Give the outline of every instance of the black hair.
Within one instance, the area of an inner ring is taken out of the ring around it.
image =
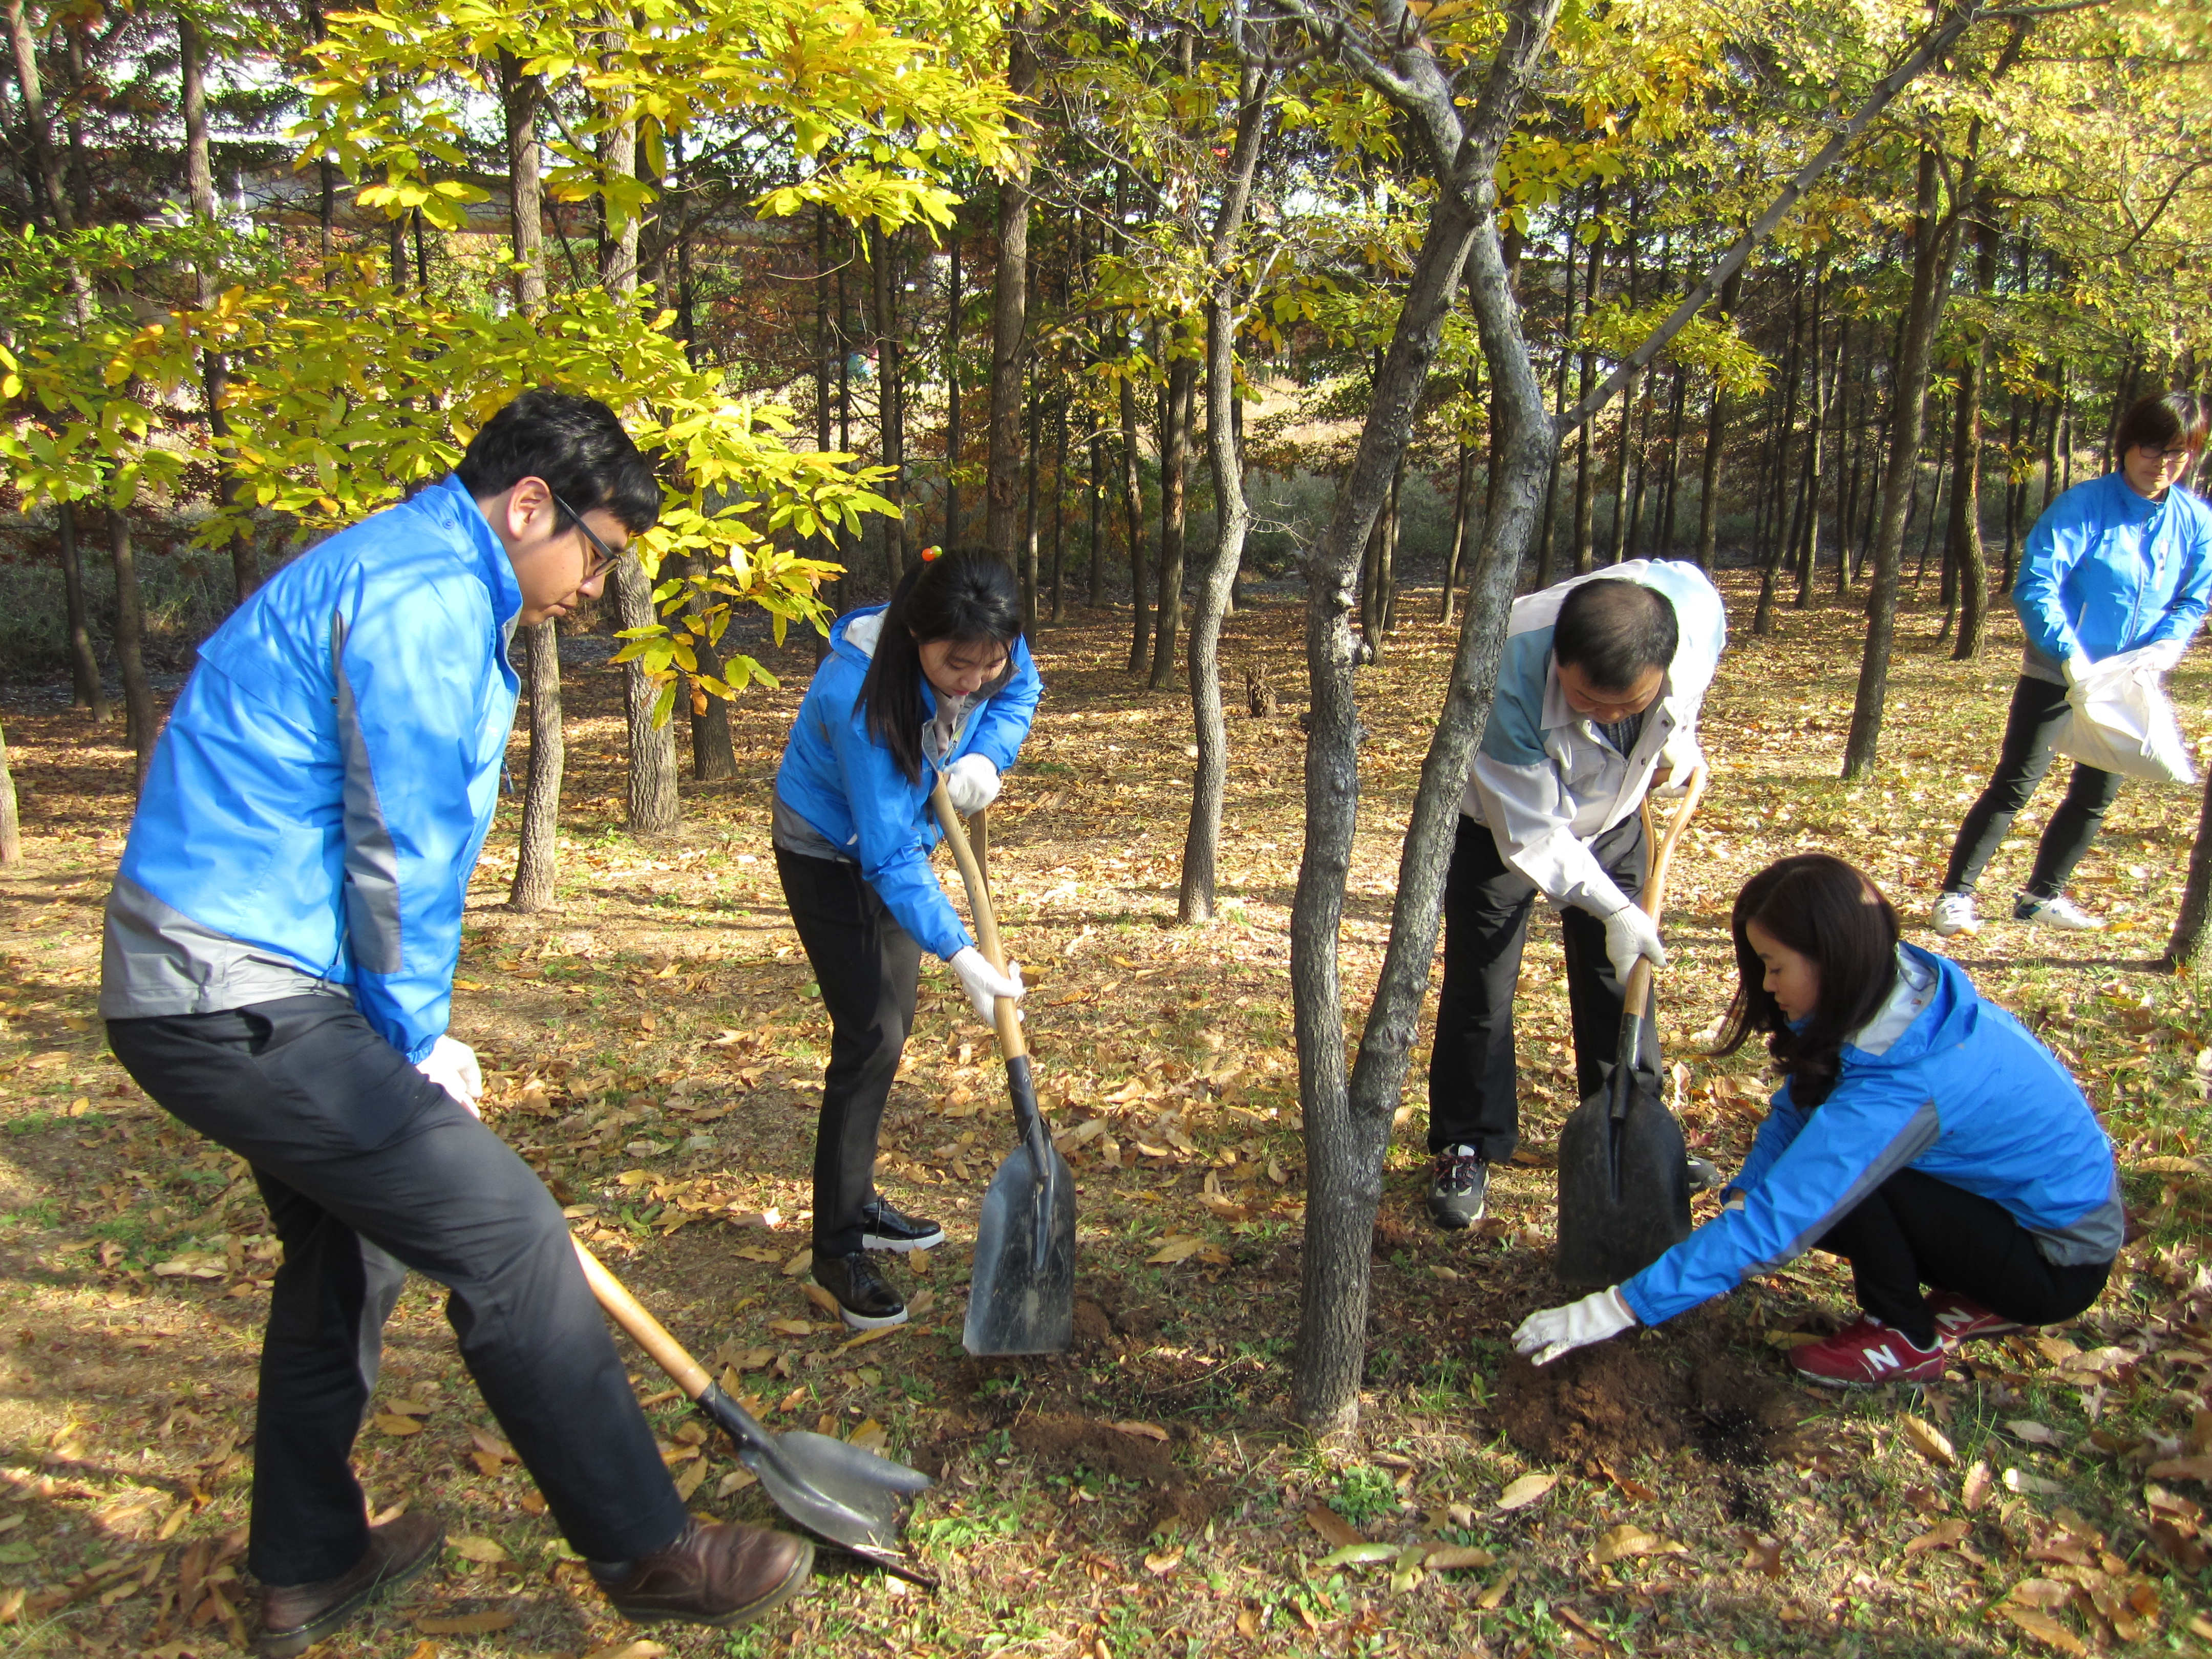
[[[1629,691],[1652,667],[1665,671],[1673,662],[1679,640],[1678,621],[1671,600],[1657,590],[1620,578],[1601,578],[1578,584],[1569,591],[1560,605],[1553,630],[1553,654],[1559,666],[1579,666],[1593,688],[1606,691]]]
[[[1877,1015],[1895,988],[1899,924],[1896,911],[1871,880],[1854,866],[1831,854],[1814,853],[1789,856],[1761,870],[1741,889],[1730,918],[1740,984],[1724,1019],[1719,1056],[1734,1053],[1755,1032],[1769,1033],[1768,1052],[1788,1076],[1794,1103],[1805,1109],[1826,1100],[1839,1075],[1842,1044]],[[1776,942],[1810,959],[1818,973],[1817,1006],[1796,1030],[1765,986],[1765,968],[1748,940],[1747,927],[1754,921]]]
[[[2116,453],[2122,456],[2139,447],[2154,447],[2162,450],[2179,445],[2191,451],[2202,451],[2212,429],[2212,403],[2185,390],[2148,394],[2132,404],[2122,416],[2116,435]]]
[[[919,645],[937,640],[994,644],[1008,650],[1008,661],[1000,675],[982,690],[988,694],[1003,688],[1014,672],[1011,649],[1022,628],[1020,593],[1012,569],[991,553],[970,550],[940,554],[908,571],[897,585],[884,614],[881,631],[854,708],[864,713],[869,737],[889,751],[909,782],[920,782],[922,764],[921,732],[925,722]]]
[[[650,464],[609,406],[593,398],[532,387],[508,402],[474,435],[455,471],[465,489],[478,500],[497,496],[526,477],[540,477],[567,507],[577,514],[604,508],[634,535],[651,528],[659,515],[663,494]]]

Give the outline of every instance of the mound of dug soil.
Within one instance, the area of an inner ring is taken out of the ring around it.
[[[1188,1530],[1201,1527],[1218,1512],[1226,1494],[1215,1483],[1193,1479],[1174,1461],[1168,1445],[1147,1435],[1133,1434],[1095,1419],[1067,1414],[1031,1418],[1013,1427],[1012,1443],[1044,1468],[1060,1474],[1071,1474],[1079,1467],[1146,1486],[1149,1498],[1139,1535],[1172,1528]]]
[[[1755,1357],[1732,1347],[1717,1317],[1692,1316],[1661,1330],[1641,1332],[1577,1351],[1540,1369],[1517,1356],[1510,1361],[1492,1397],[1492,1412],[1510,1438],[1528,1453],[1549,1462],[1594,1459],[1616,1462],[1695,1446],[1711,1462],[1753,1468],[1766,1462],[1771,1442],[1796,1424],[1801,1413],[1781,1376]]]

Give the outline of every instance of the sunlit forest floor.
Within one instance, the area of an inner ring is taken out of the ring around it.
[[[1524,1313],[1552,1302],[1553,1145],[1574,1092],[1556,926],[1540,912],[1522,978],[1523,1159],[1493,1184],[1490,1220],[1449,1237],[1425,1220],[1424,1065],[1417,1062],[1389,1159],[1362,1425],[1355,1442],[1317,1443],[1288,1419],[1304,1179],[1289,1003],[1287,921],[1301,836],[1301,605],[1263,598],[1231,620],[1224,650],[1232,705],[1249,664],[1283,693],[1277,717],[1235,715],[1220,919],[1201,929],[1173,920],[1189,765],[1188,707],[1125,674],[1127,613],[1085,612],[1042,635],[1048,702],[990,825],[993,882],[1024,973],[1042,1096],[1079,1179],[1081,1258],[1076,1347],[1047,1361],[971,1361],[958,1341],[976,1201],[1011,1138],[993,1042],[935,969],[887,1120],[879,1183],[898,1205],[945,1221],[950,1243],[894,1271],[918,1313],[910,1326],[856,1340],[805,1296],[811,1142],[828,1031],[773,875],[768,790],[811,653],[763,649],[784,684],[738,704],[738,779],[688,789],[682,832],[647,845],[620,830],[619,681],[572,667],[561,901],[539,916],[505,912],[516,811],[507,802],[472,892],[454,1027],[484,1060],[490,1121],[542,1170],[594,1249],[769,1422],[877,1442],[939,1475],[908,1534],[943,1588],[933,1595],[823,1554],[812,1594],[757,1629],[639,1632],[612,1617],[554,1531],[459,1364],[434,1286],[410,1285],[358,1462],[374,1509],[434,1508],[453,1537],[443,1569],[320,1651],[334,1656],[976,1653],[1855,1654],[2199,1650],[2212,1644],[2203,1483],[2212,1479],[2212,1281],[2198,1135],[2212,1038],[2202,984],[2155,972],[2198,813],[2193,793],[2130,787],[2074,889],[2112,931],[2056,937],[1995,921],[1950,952],[2075,1066],[2120,1148],[2136,1231],[2106,1297],[2078,1325],[1972,1347],[1940,1387],[1841,1397],[1792,1383],[1783,1352],[1851,1316],[1848,1278],[1817,1253],[1668,1328],[1528,1374],[1504,1340]],[[26,860],[0,889],[0,1651],[211,1656],[250,1637],[253,1601],[242,1565],[256,1347],[276,1249],[242,1165],[171,1125],[106,1055],[95,1012],[100,911],[131,805],[120,736],[23,690],[0,699],[26,808]],[[1919,942],[1951,835],[1992,761],[2019,647],[2008,612],[1981,662],[1953,664],[1924,605],[1904,616],[1881,769],[1863,782],[1838,782],[1862,622],[1829,599],[1753,638],[1749,587],[1729,579],[1735,631],[1704,721],[1717,781],[1675,870],[1662,1012],[1674,1097],[1694,1146],[1732,1166],[1763,1109],[1758,1054],[1704,1055],[1733,982],[1725,914],[1741,880],[1784,852],[1822,847],[1862,862],[1899,903]],[[1343,942],[1355,1005],[1380,963],[1401,830],[1449,660],[1434,589],[1408,591],[1383,659],[1362,673],[1364,813]],[[635,1350],[636,1382],[696,1510],[764,1521],[762,1494]],[[2046,785],[1984,884],[1984,909],[2002,914],[2058,789]],[[2212,730],[2203,652],[2174,682],[2191,735]]]

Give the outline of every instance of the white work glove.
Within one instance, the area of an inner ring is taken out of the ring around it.
[[[1631,903],[1606,919],[1606,950],[1617,978],[1625,983],[1638,957],[1649,957],[1656,968],[1665,966],[1665,951],[1656,924],[1642,907]]]
[[[2161,673],[2168,672],[2177,666],[2185,653],[2189,641],[2185,639],[2163,641],[2144,648],[2145,658]]]
[[[971,753],[957,759],[945,774],[947,797],[955,811],[963,817],[985,809],[995,800],[1000,790],[1000,775],[996,766],[984,756]]]
[[[454,1100],[480,1119],[481,1114],[477,1103],[483,1088],[480,1066],[471,1047],[443,1034],[437,1038],[430,1053],[416,1064],[416,1070],[445,1090]]]
[[[1523,1322],[1512,1336],[1516,1351],[1540,1367],[1573,1350],[1603,1340],[1639,1323],[1614,1286],[1569,1304],[1537,1312]]]
[[[979,1019],[988,1027],[995,1024],[995,1000],[1003,996],[1018,1001],[1024,994],[1018,962],[1008,960],[1006,975],[1000,975],[975,945],[964,946],[951,958],[949,964],[959,979]]]

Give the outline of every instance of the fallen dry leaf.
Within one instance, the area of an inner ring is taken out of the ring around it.
[[[2151,1477],[2160,1479],[2182,1479],[2212,1484],[2212,1455],[2194,1455],[2159,1460],[2152,1464],[2147,1472]]]
[[[1486,1568],[1495,1564],[1496,1556],[1491,1552],[1476,1547],[1436,1545],[1428,1548],[1423,1565],[1431,1572]]]
[[[848,1438],[850,1444],[860,1449],[880,1451],[888,1445],[888,1434],[883,1425],[870,1417],[855,1428]]]
[[[386,1435],[402,1437],[421,1433],[424,1425],[421,1421],[414,1418],[387,1412],[377,1413],[371,1420],[373,1425]]]
[[[1904,1547],[1904,1553],[1908,1557],[1926,1550],[1949,1547],[1964,1539],[1971,1530],[1971,1522],[1962,1519],[1954,1518],[1941,1522],[1908,1541]]]
[[[447,1539],[447,1548],[471,1561],[487,1565],[496,1565],[510,1560],[509,1553],[495,1540],[483,1536],[463,1534]]]
[[[1363,1535],[1331,1507],[1316,1502],[1305,1511],[1304,1520],[1324,1540],[1340,1547],[1354,1546],[1364,1541]]]
[[[1955,1466],[1957,1455],[1951,1441],[1931,1425],[1916,1415],[1906,1413],[1900,1418],[1900,1429],[1908,1443],[1930,1462],[1944,1468]]]
[[[1169,1431],[1158,1425],[1133,1419],[1115,1422],[1110,1425],[1119,1432],[1134,1437],[1148,1438],[1164,1443],[1170,1438]]]
[[[1986,1504],[1995,1484],[1990,1465],[1978,1459],[1966,1471],[1961,1484],[1961,1504],[1970,1514],[1977,1512]]]
[[[2004,1428],[2015,1437],[2030,1443],[2050,1447],[2063,1446],[2065,1437],[2045,1424],[2031,1419],[2014,1419],[2004,1422]]]
[[[2075,1586],[2054,1579],[2031,1577],[2014,1584],[2006,1600],[2018,1605],[2052,1611],[2064,1607],[2073,1598]]]
[[[1500,1495],[1497,1506],[1498,1512],[1510,1512],[1524,1508],[1540,1500],[1555,1486],[1559,1477],[1556,1474],[1532,1474],[1518,1478],[1506,1486]]]
[[[784,1276],[795,1277],[809,1269],[811,1264],[812,1251],[809,1248],[801,1249],[787,1260],[781,1270]]]
[[[1653,1533],[1629,1522],[1614,1525],[1601,1535],[1592,1553],[1593,1564],[1602,1566],[1620,1559],[1660,1554],[1687,1554],[1687,1546]]]
[[[1771,1579],[1779,1579],[1784,1571],[1782,1562],[1783,1544],[1778,1538],[1745,1531],[1738,1535],[1745,1548],[1745,1555],[1740,1565],[1759,1573]]]
[[[1147,1264],[1170,1265],[1182,1261],[1206,1249],[1206,1241],[1201,1237],[1175,1235],[1166,1238],[1154,1253],[1146,1258]]]
[[[515,1622],[518,1614],[508,1609],[493,1609],[463,1614],[427,1616],[415,1620],[415,1628],[424,1636],[489,1634],[506,1629]]]
[[[2085,1643],[2069,1628],[2043,1612],[2006,1601],[1996,1610],[2030,1638],[2056,1651],[2082,1659],[2089,1653]]]
[[[801,1289],[809,1302],[822,1312],[835,1316],[839,1313],[839,1304],[834,1293],[819,1285],[810,1282],[801,1285]]]

